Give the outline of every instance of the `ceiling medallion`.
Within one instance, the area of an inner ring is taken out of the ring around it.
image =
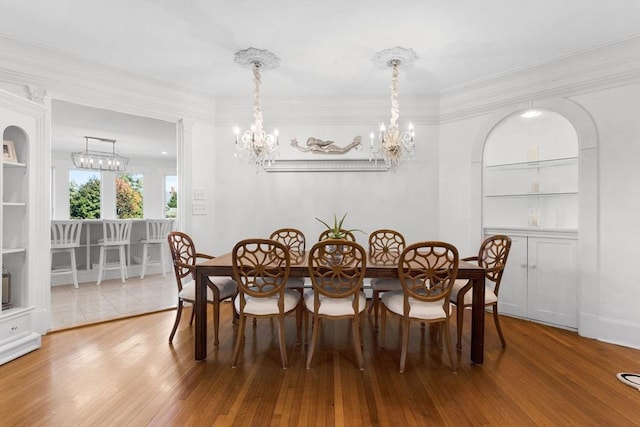
[[[235,62],[239,65],[245,68],[252,69],[257,66],[264,70],[270,70],[278,67],[280,63],[280,58],[268,50],[257,49],[252,47],[247,49],[239,51],[235,53]]]
[[[410,48],[405,48],[398,46],[395,47],[376,52],[373,58],[373,62],[382,68],[387,68],[395,63],[398,65],[404,65],[404,66],[413,64],[418,58],[418,57],[414,50]]]

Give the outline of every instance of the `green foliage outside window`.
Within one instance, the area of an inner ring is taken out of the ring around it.
[[[176,218],[177,216],[177,192],[173,190],[170,194],[170,197],[166,204],[165,210],[166,214],[166,218]]]
[[[143,218],[143,194],[142,196],[143,182],[142,175],[136,174],[121,174],[115,178],[116,198],[116,210],[117,218],[121,219],[136,218]]]
[[[69,186],[70,200],[70,219],[96,219],[100,218],[100,181],[97,177],[92,177],[83,184],[79,184],[74,181],[71,181]]]

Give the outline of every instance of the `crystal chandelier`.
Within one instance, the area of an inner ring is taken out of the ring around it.
[[[253,106],[254,122],[249,129],[244,131],[240,138],[240,128],[234,128],[235,140],[235,150],[234,157],[260,167],[271,166],[279,152],[279,141],[277,128],[273,134],[267,134],[263,127],[263,117],[260,97],[261,69],[267,70],[275,68],[279,65],[280,59],[269,51],[252,48],[240,51],[235,54],[235,62],[244,67],[252,69],[253,73],[254,93],[254,102]]]
[[[72,160],[75,167],[82,169],[92,169],[114,171],[125,171],[129,160],[116,154],[115,147],[116,140],[89,136],[85,136],[85,151],[77,152],[72,153]],[[103,142],[112,144],[112,152],[105,151],[89,150],[89,140]]]
[[[397,123],[399,116],[398,89],[398,81],[399,67],[401,64],[406,65],[410,64],[416,60],[417,56],[413,50],[400,47],[397,46],[391,49],[386,49],[375,54],[374,61],[379,65],[385,67],[390,67],[392,71],[391,87],[391,114],[390,121],[387,127],[383,123],[381,124],[377,140],[376,142],[374,132],[370,133],[370,156],[369,160],[377,162],[381,158],[385,163],[389,167],[396,166],[404,159],[413,158],[415,151],[414,137],[415,135],[412,123],[410,122],[406,131],[401,131]]]

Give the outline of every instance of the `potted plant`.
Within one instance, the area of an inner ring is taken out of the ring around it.
[[[352,232],[356,231],[364,233],[364,231],[357,229],[343,229],[343,224],[346,217],[347,213],[344,214],[342,218],[338,221],[337,217],[334,212],[334,218],[333,225],[330,225],[326,222],[316,217],[315,219],[325,225],[329,231],[328,237],[332,239],[345,239],[347,232]]]

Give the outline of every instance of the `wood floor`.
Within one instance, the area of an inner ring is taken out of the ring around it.
[[[364,321],[365,371],[357,370],[348,321],[325,322],[310,371],[305,369],[305,350],[295,345],[295,316],[286,319],[289,369],[281,370],[275,323],[263,319],[254,327],[248,324],[244,353],[236,370],[231,368],[234,329],[231,324],[231,305],[224,303],[219,349],[209,339],[209,359],[201,364],[193,360],[193,327],[189,328],[187,310],[171,347],[167,341],[175,314],[174,310],[44,335],[42,348],[0,367],[0,425],[5,426],[297,426],[367,426],[483,425],[510,426],[530,425],[627,426],[640,425],[640,392],[617,381],[616,372],[640,372],[640,351],[582,338],[574,333],[506,317],[501,320],[509,348],[502,350],[489,314],[487,321],[484,366],[472,366],[469,362],[468,323],[457,375],[451,372],[429,329],[421,330],[418,324],[412,326],[410,347],[405,374],[399,374],[399,323],[394,317],[388,324],[386,349],[378,348],[370,317]]]

